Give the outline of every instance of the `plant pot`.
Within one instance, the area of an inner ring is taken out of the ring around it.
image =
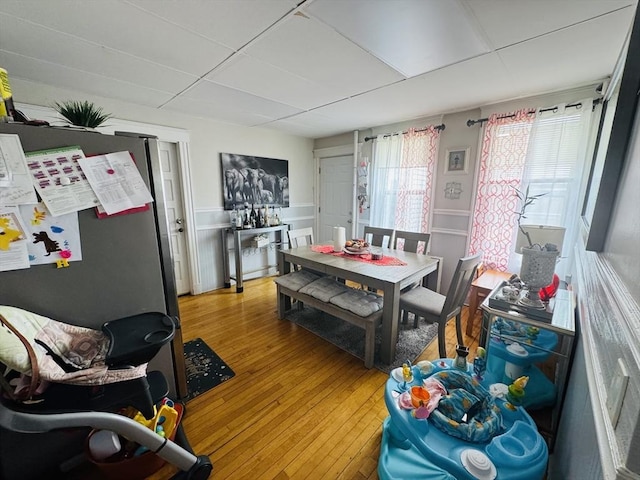
[[[523,256],[522,260],[522,264],[520,272],[520,277],[524,283],[528,285],[530,289],[534,288],[539,289],[551,283],[555,270],[557,259],[560,253],[559,251],[545,251],[534,248],[529,248],[523,247],[521,251]]]

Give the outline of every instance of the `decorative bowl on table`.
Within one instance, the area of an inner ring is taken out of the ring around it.
[[[354,239],[346,241],[343,249],[346,253],[355,254],[364,254],[369,252],[369,243],[361,239]]]

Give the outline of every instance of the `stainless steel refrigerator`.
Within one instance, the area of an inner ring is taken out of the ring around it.
[[[60,128],[0,123],[0,133],[19,135],[24,152],[78,145],[86,156],[124,151],[130,151],[138,168],[154,199],[149,210],[130,214],[99,219],[94,209],[79,211],[79,227],[83,260],[72,262],[68,268],[56,268],[55,264],[33,266],[27,269],[0,272],[0,304],[18,307],[67,323],[98,329],[104,322],[145,312],[160,311],[179,318],[177,297],[164,208],[161,172],[156,139],[140,138],[134,135],[111,135]],[[149,370],[161,370],[167,379],[172,397],[179,398],[186,394],[186,378],[181,331],[178,327],[174,341],[162,349],[150,365]],[[0,467],[8,456],[6,432],[0,432]],[[20,451],[20,457],[33,448]]]

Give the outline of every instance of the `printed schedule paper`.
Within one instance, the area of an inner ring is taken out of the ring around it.
[[[31,175],[33,184],[52,216],[58,216],[97,206],[99,202],[97,197],[82,170],[79,160],[85,157],[79,146],[71,146],[62,148],[30,152],[26,153],[28,169]]]
[[[153,199],[136,166],[129,151],[124,151],[78,159],[78,161],[85,175],[96,194],[105,212],[110,215],[134,208],[141,207],[153,201]]]

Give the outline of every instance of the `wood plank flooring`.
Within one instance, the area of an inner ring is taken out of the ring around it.
[[[183,424],[195,453],[209,455],[214,465],[212,479],[376,479],[382,423],[387,414],[382,394],[387,375],[375,369],[365,370],[363,362],[302,328],[277,318],[275,285],[272,277],[246,281],[244,293],[236,295],[234,287],[196,296],[181,297],[179,301],[184,342],[200,336],[236,373],[235,377],[188,402]],[[477,314],[472,336],[466,338],[472,359],[478,344],[480,313]],[[451,321],[447,328],[447,351],[452,358],[456,342],[454,325]],[[419,358],[432,360],[438,357],[437,341],[433,341]],[[166,480],[176,472],[173,467],[165,466],[151,479]],[[467,311],[464,307],[462,321],[466,323]]]

